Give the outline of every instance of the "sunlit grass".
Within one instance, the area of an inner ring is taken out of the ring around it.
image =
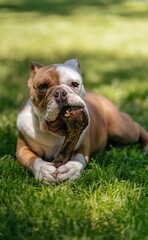
[[[16,57],[29,54],[36,55],[38,53],[45,58],[49,56],[49,60],[56,53],[64,54],[67,51],[79,51],[83,53],[96,53],[96,51],[109,54],[119,57],[141,56],[146,57],[148,52],[147,41],[148,35],[147,24],[147,20],[139,17],[132,19],[132,17],[127,17],[122,14],[122,10],[126,12],[130,4],[125,4],[114,7],[109,7],[109,11],[98,7],[77,7],[70,16],[58,16],[55,14],[43,15],[39,12],[16,12],[12,11],[1,11],[1,39],[2,47],[1,52],[2,56],[7,56],[11,49],[11,55],[17,53]],[[146,4],[138,3],[136,4],[132,4],[128,12],[137,10],[142,14],[146,13]]]

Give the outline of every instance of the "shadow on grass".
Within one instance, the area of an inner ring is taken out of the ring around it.
[[[46,232],[46,229],[45,229],[40,226],[38,226],[40,229],[40,234],[35,232],[35,226],[33,225],[38,225],[37,223],[35,224],[33,223],[29,217],[28,218],[27,211],[25,212],[24,213],[22,209],[18,211],[16,207],[15,206],[13,210],[12,206],[8,206],[7,211],[2,214],[1,215],[1,227],[2,225],[1,234],[2,239],[21,239],[22,237],[22,232],[23,234],[23,239],[35,239],[33,238],[39,239],[39,235],[47,238],[48,239]],[[34,219],[34,222],[38,222],[36,221]],[[16,200],[13,201],[16,202]],[[43,239],[42,237],[40,238]]]
[[[27,0],[23,0],[23,1],[16,3],[6,3],[0,4],[0,9],[2,10],[6,10],[20,12],[30,12],[35,11],[39,12],[43,14],[49,14],[66,15],[70,15],[74,10],[78,9],[83,6],[85,7],[88,6],[93,6],[97,8],[101,8],[100,7],[104,8],[108,8],[110,5],[115,4],[119,4],[124,1],[122,0],[111,0],[107,1],[101,0],[80,0],[82,1],[77,0],[73,1],[69,0],[56,0],[58,1],[50,0],[43,0],[42,2],[39,0],[31,0],[33,1]]]
[[[50,14],[63,15],[67,16],[70,15],[76,10],[82,7],[94,7],[104,14],[108,11],[113,15],[117,15],[122,17],[139,18],[148,18],[148,14],[147,7],[142,11],[135,11],[130,9],[126,12],[122,11],[122,6],[119,5],[124,2],[126,1],[120,0],[107,0],[109,1],[103,0],[80,0],[82,1],[77,0],[73,1],[69,0],[55,0],[57,1],[51,0],[42,0],[44,1],[36,0],[31,0],[33,1],[27,0],[22,0],[21,3],[19,2],[12,3],[11,0],[9,4],[9,2],[0,4],[0,11],[6,11],[25,12],[38,12],[42,14]],[[113,4],[114,5],[118,5],[120,7],[117,9],[112,9]]]
[[[7,70],[7,71],[3,76],[0,83],[0,111],[1,113],[6,112],[7,114],[12,110],[17,110],[17,112],[20,105],[20,104],[27,95],[27,80],[29,76],[29,58],[28,60],[24,59],[22,61],[18,61],[6,59],[2,58],[4,59],[0,59],[1,63]]]
[[[121,59],[115,58],[111,56],[107,56],[100,58],[98,63],[99,65],[99,62],[104,62],[104,65],[106,61],[109,62],[114,62],[114,63],[116,66],[111,69],[105,70],[102,74],[100,82],[102,84],[109,84],[113,81],[111,80],[117,79],[122,82],[124,81],[127,82],[127,86],[129,81],[130,84],[130,80],[133,79],[139,79],[139,81],[143,81],[142,80],[147,78],[147,74],[146,69],[148,68],[148,64],[146,59]]]
[[[15,156],[16,142],[17,137],[17,133],[15,117],[13,116],[6,116],[7,119],[0,119],[1,122],[0,127],[0,157],[5,156],[3,155],[8,155]],[[12,119],[13,117],[13,121]]]

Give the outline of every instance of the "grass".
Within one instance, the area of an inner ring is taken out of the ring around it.
[[[148,34],[148,3],[141,1],[100,1],[90,0],[77,1],[63,0],[59,1],[19,0],[1,0],[0,7],[0,34],[1,38],[0,51],[0,179],[1,186],[0,193],[0,239],[39,240],[45,239],[68,240],[96,240],[113,239],[144,240],[148,239],[147,229],[148,229],[147,172],[148,155],[141,150],[139,145],[120,148],[110,146],[106,151],[96,154],[91,160],[81,178],[73,182],[47,186],[37,182],[29,172],[18,164],[15,155],[15,148],[17,136],[16,117],[18,109],[27,94],[27,81],[29,74],[29,61],[34,60],[46,64],[66,61],[69,58],[80,58],[86,88],[105,95],[111,99],[117,106],[128,113],[148,130],[148,120],[147,115],[148,103],[147,64],[148,48],[147,44]]]

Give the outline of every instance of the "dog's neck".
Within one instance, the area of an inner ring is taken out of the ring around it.
[[[32,102],[33,101],[31,101],[33,112],[37,117],[38,118],[39,126],[39,127],[42,132],[46,132],[48,129],[46,124],[44,115],[45,115],[44,111],[40,111]]]

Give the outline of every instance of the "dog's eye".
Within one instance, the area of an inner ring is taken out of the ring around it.
[[[78,88],[79,84],[78,82],[72,82],[71,85],[73,88]]]
[[[38,89],[40,93],[42,93],[46,91],[48,87],[48,85],[46,84],[42,84],[38,86]]]

